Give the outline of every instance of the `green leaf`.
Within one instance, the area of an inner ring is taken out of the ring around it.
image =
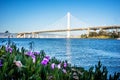
[[[12,75],[14,71],[14,69],[11,69],[8,74],[9,76],[13,76]]]

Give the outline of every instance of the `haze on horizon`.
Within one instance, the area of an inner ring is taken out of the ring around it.
[[[47,26],[47,25],[51,24],[58,20],[67,14],[67,12],[69,12],[74,16],[78,18],[79,20],[84,22],[91,26],[111,25],[120,25],[120,0],[0,0],[0,32],[4,32],[7,30],[14,33],[21,32],[26,32],[42,30],[55,29],[60,29],[63,27]],[[75,26],[74,28],[76,28]]]

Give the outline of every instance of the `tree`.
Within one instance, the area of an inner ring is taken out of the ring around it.
[[[97,35],[97,33],[95,32],[90,32],[89,36],[92,37],[96,37]]]
[[[5,33],[9,33],[8,29],[7,31],[6,29]]]
[[[108,33],[105,31],[102,30],[98,32],[98,35],[101,36],[108,36]]]
[[[8,38],[8,46],[9,46],[11,42],[10,39],[10,34],[8,30],[5,31],[5,36],[9,37]]]
[[[111,37],[114,38],[118,38],[119,36],[115,33],[117,32],[113,31]]]

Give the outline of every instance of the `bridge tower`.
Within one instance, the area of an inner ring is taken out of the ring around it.
[[[67,34],[67,38],[70,38],[70,12],[68,12],[67,15],[67,31],[68,29]]]

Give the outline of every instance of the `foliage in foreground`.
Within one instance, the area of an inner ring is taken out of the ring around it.
[[[78,67],[74,66],[74,67],[67,63],[67,61],[60,61],[55,58],[50,58],[50,57],[45,55],[44,51],[38,52],[36,52],[28,51],[23,48],[20,50],[14,45],[10,46],[6,46],[8,47],[2,46],[0,49],[0,80],[107,80],[107,74],[108,72],[105,66],[102,66],[102,65],[99,60],[98,65],[95,65],[95,70],[94,67],[91,67],[88,71],[81,67]],[[109,80],[119,80],[120,78],[120,73],[115,73],[114,76],[111,76],[110,74]]]

